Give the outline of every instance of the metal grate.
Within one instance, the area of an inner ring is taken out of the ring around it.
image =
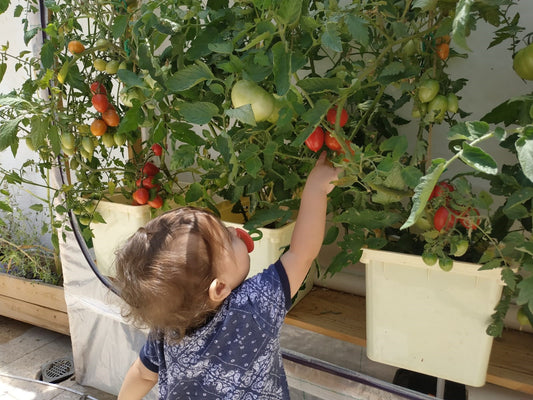
[[[74,373],[74,366],[72,358],[62,358],[49,362],[41,366],[41,380],[45,382],[52,383],[58,383],[63,381],[71,377]]]

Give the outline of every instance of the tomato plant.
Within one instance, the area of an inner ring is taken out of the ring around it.
[[[454,214],[445,206],[442,206],[435,212],[433,221],[435,229],[438,231],[442,231],[443,230],[447,231],[451,229],[455,226],[456,218]]]
[[[254,249],[254,244],[253,240],[248,232],[243,229],[239,228],[236,228],[236,233],[239,238],[245,243],[248,253],[251,253]]]
[[[321,127],[317,127],[305,141],[305,143],[310,150],[314,152],[316,152],[322,148],[324,143],[325,137],[323,129]]]
[[[328,110],[327,115],[327,119],[330,124],[334,126],[336,122],[337,114],[338,114],[337,107],[335,107]],[[347,111],[343,108],[341,111],[339,124],[340,128],[345,126],[349,118]]]
[[[85,51],[85,47],[80,41],[76,40],[73,40],[68,43],[68,51],[73,54],[79,54]]]
[[[438,56],[441,60],[447,60],[449,55],[450,48],[448,43],[441,43],[436,46],[436,52]]]
[[[325,136],[324,141],[326,145],[330,150],[337,151],[337,152],[341,150],[343,148],[342,147],[336,138],[332,136],[331,131],[330,133],[329,131],[325,133]]]
[[[109,108],[102,113],[102,118],[108,126],[113,127],[114,127],[118,126],[120,122],[120,118],[118,114],[114,108],[109,107]]]
[[[108,109],[109,105],[108,99],[106,95],[99,93],[101,94],[96,94],[92,96],[91,101],[93,105],[96,110],[102,113],[106,111]]]
[[[149,191],[145,188],[142,187],[133,192],[133,200],[134,200],[136,204],[141,205],[147,204],[147,203],[149,199]]]
[[[107,130],[107,124],[101,119],[95,119],[91,124],[90,129],[91,133],[95,136],[100,136],[104,135]]]
[[[526,80],[533,80],[533,43],[518,51],[514,57],[513,62],[513,68],[519,77]]]
[[[157,166],[150,162],[146,162],[143,167],[142,172],[144,175],[149,176],[154,176],[158,173],[160,169]]]
[[[152,150],[155,156],[161,156],[163,152],[163,149],[161,145],[157,143],[156,143],[151,146],[151,150]]]
[[[274,97],[265,90],[253,82],[248,80],[241,80],[235,83],[231,91],[231,97],[232,103],[235,108],[238,108],[247,104],[251,105],[252,110],[255,121],[258,122],[267,120],[274,110]]]
[[[423,103],[428,103],[434,99],[439,92],[440,88],[439,82],[433,79],[428,79],[423,81],[418,88],[418,96],[419,100]]]
[[[163,201],[162,197],[160,195],[156,195],[152,200],[148,200],[147,203],[150,206],[155,209],[158,209],[162,207],[164,202]]]

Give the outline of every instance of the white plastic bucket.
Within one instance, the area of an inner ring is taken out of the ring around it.
[[[455,262],[452,270],[448,272],[441,270],[438,265],[428,267],[419,256],[365,249],[361,260],[366,266],[366,298],[367,354],[370,359],[382,363],[473,386],[484,386],[493,340],[486,332],[490,319],[501,296],[503,285],[499,270],[478,271],[479,265],[469,263]]]
[[[97,265],[101,273],[108,276],[114,276],[114,266],[115,251],[134,233],[151,219],[151,207],[147,205],[132,205],[126,204],[126,199],[121,196],[113,196],[110,201],[103,200],[98,203],[96,210],[107,223],[91,223],[91,228],[94,236],[92,241]]]

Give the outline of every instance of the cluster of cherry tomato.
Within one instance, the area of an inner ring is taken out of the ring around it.
[[[141,173],[141,175],[136,182],[137,188],[133,194],[133,199],[136,205],[142,205],[147,204],[153,208],[161,208],[163,204],[163,199],[158,193],[160,189],[160,185],[158,185],[156,176],[160,170],[156,165],[149,161],[144,164]],[[151,147],[154,156],[160,157],[164,151],[160,144],[155,143]]]
[[[322,127],[318,126],[309,136],[305,141],[305,143],[310,150],[317,153],[322,148],[324,144],[331,150],[339,153],[343,151],[341,146],[337,139],[332,136],[330,130],[325,132]],[[332,107],[327,113],[326,117],[329,124],[335,126],[337,115],[337,107]],[[340,113],[339,127],[343,127],[348,121],[349,117],[347,111],[343,108]],[[349,147],[349,141],[347,140],[347,143]]]
[[[101,118],[95,118],[90,127],[91,131],[94,136],[103,136],[106,132],[108,127],[117,127],[120,123],[120,118],[113,105],[109,102],[105,86],[99,82],[93,82],[90,87],[92,95],[91,101],[94,108],[101,113]]]
[[[479,217],[480,215],[479,211],[475,208],[469,208],[461,212],[459,212],[450,207],[450,193],[455,191],[455,187],[449,183],[441,180],[434,188],[428,200],[430,201],[435,198],[444,197],[446,204],[438,208],[435,213],[433,219],[434,228],[438,231],[448,231],[454,228],[455,224],[458,222],[464,227],[469,230],[475,230],[478,228],[481,221]]]

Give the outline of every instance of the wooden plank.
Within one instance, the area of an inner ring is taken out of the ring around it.
[[[61,311],[67,313],[66,303],[64,297],[64,289],[61,287],[33,281],[17,277],[2,273],[0,273],[0,294],[9,297],[20,299],[32,304],[40,305],[44,307]]]
[[[0,314],[10,318],[14,319],[57,332],[67,335],[70,335],[68,316],[66,312],[56,310],[30,303],[10,297],[0,295]]]
[[[366,346],[366,321],[365,298],[363,297],[318,287],[314,287],[288,314],[285,321],[289,324],[362,346]]]
[[[362,346],[366,346],[366,305],[364,297],[354,295],[323,288],[316,287],[305,297],[288,313],[285,322],[292,325]],[[506,330],[502,337],[494,340],[487,376],[487,382],[524,393],[533,394],[533,334],[511,330]]]
[[[503,337],[494,339],[487,376],[487,381],[494,384],[525,393],[533,394],[533,334],[509,329],[503,332]]]

